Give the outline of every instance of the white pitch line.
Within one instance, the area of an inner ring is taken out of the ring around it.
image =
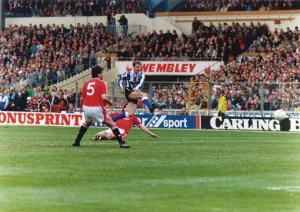
[[[292,192],[300,192],[300,186],[279,186],[277,187],[267,187],[268,190],[272,190],[277,191],[282,190]]]

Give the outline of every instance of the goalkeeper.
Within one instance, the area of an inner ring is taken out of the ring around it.
[[[227,110],[227,99],[224,95],[224,93],[222,90],[220,93],[220,97],[218,103],[218,116],[224,116]]]

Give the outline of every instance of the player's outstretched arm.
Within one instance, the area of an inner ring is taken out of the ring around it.
[[[108,95],[107,94],[103,94],[101,97],[103,101],[111,105],[113,104]]]
[[[139,128],[148,134],[152,137],[157,139],[158,138],[160,137],[150,131],[149,129],[142,124],[141,124],[137,126],[139,127]]]

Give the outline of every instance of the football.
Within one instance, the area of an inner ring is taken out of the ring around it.
[[[286,112],[281,109],[280,110],[276,110],[274,113],[274,118],[277,120],[281,121],[285,119],[286,118],[287,118]]]

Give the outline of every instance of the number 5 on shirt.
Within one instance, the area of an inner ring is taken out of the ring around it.
[[[93,96],[94,92],[95,94],[95,90],[93,86],[94,84],[95,86],[95,82],[90,82],[87,86],[87,95],[89,96]]]

